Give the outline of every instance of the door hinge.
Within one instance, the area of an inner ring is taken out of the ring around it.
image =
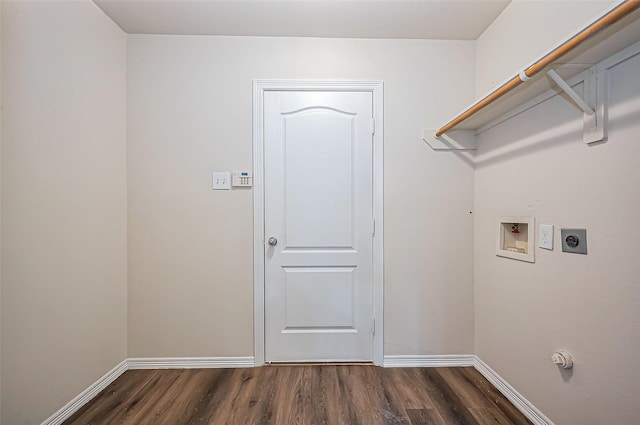
[[[371,119],[370,124],[370,130],[371,134],[375,134],[375,120],[373,119]]]
[[[375,318],[371,318],[371,334],[374,335],[375,335]]]
[[[375,219],[372,219],[372,227],[371,232],[372,236],[375,236],[376,230],[376,224]]]

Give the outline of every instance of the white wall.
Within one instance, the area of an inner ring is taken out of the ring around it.
[[[612,5],[618,2],[609,0],[514,0],[507,7],[477,40],[475,73],[476,83],[476,97],[482,96],[517,73],[583,27],[585,23],[600,15]]]
[[[1,216],[2,208],[1,209],[2,201],[1,180],[2,175],[1,168],[2,160],[2,112],[3,108],[2,87],[2,9],[2,4],[0,1],[0,425],[2,421],[2,375],[1,371],[2,357],[2,308],[1,310],[2,302],[2,268],[1,261],[2,255],[1,232],[2,228],[1,224],[2,220]]]
[[[473,76],[462,70],[474,69],[474,42],[203,37],[134,35],[129,37],[128,77],[129,299],[129,356],[253,356],[252,191],[212,192],[211,171],[252,168],[252,79],[379,79],[385,82],[385,354],[473,353],[472,217],[473,169],[456,155],[434,153],[421,140],[421,129],[436,126],[473,99]]]
[[[606,8],[610,1],[555,2],[515,0],[477,42],[141,36],[129,36],[128,65],[126,36],[90,2],[2,2],[2,72],[1,185],[2,249],[0,299],[2,418],[6,423],[38,424],[126,356],[252,356],[252,191],[211,192],[211,171],[251,168],[251,83],[253,79],[380,79],[385,80],[385,354],[474,353],[474,307],[476,353],[559,425],[633,423],[640,375],[632,357],[639,349],[638,237],[628,230],[640,206],[633,134],[638,132],[640,94],[633,78],[640,66],[637,57],[614,70],[610,141],[590,148],[581,143],[579,114],[558,97],[483,134],[475,173],[462,155],[432,152],[420,140],[421,128],[436,127],[473,100],[471,95],[489,90]],[[494,257],[496,216],[534,214],[539,222],[568,226],[588,227],[590,251],[586,257],[538,250],[535,265]],[[574,373],[559,373],[548,357],[557,348],[567,348],[577,356]],[[545,22],[545,32],[533,31],[533,23]],[[127,318],[127,255],[130,263]],[[574,172],[566,165],[576,163],[583,167]]]
[[[640,175],[638,171],[640,119],[640,86],[637,79],[640,68],[639,55],[613,68],[611,76],[609,138],[608,142],[587,146],[582,141],[582,117],[575,107],[558,96],[482,134],[480,138],[475,177],[475,269],[476,353],[557,425],[597,425],[638,423],[640,393],[640,370],[637,357],[640,350],[640,286],[637,279],[640,274],[640,233],[635,230],[640,204]],[[494,256],[496,218],[503,215],[535,215],[536,224],[554,224],[556,245],[553,251],[537,249],[535,265]],[[588,255],[562,253],[559,239],[561,227],[586,228],[588,233]],[[550,356],[556,349],[567,349],[576,357],[573,371],[561,371],[551,363]]]
[[[90,1],[23,2],[2,1],[2,96],[3,116],[2,139],[2,422],[6,424],[39,424],[126,357],[126,35]]]

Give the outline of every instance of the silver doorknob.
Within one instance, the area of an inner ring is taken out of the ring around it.
[[[278,241],[277,238],[276,238],[272,236],[268,238],[268,245],[272,246],[276,246]]]

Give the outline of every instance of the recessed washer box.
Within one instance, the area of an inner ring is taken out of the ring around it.
[[[534,217],[524,216],[505,216],[497,219],[497,227],[496,255],[499,256],[527,262],[535,262],[534,252],[535,226],[535,222]]]

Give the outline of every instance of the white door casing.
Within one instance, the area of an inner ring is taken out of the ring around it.
[[[328,82],[254,81],[254,291],[255,357],[257,366],[268,361],[372,361],[382,365],[382,325],[382,303],[382,82]],[[265,239],[272,236],[278,239],[276,246],[268,246]]]

